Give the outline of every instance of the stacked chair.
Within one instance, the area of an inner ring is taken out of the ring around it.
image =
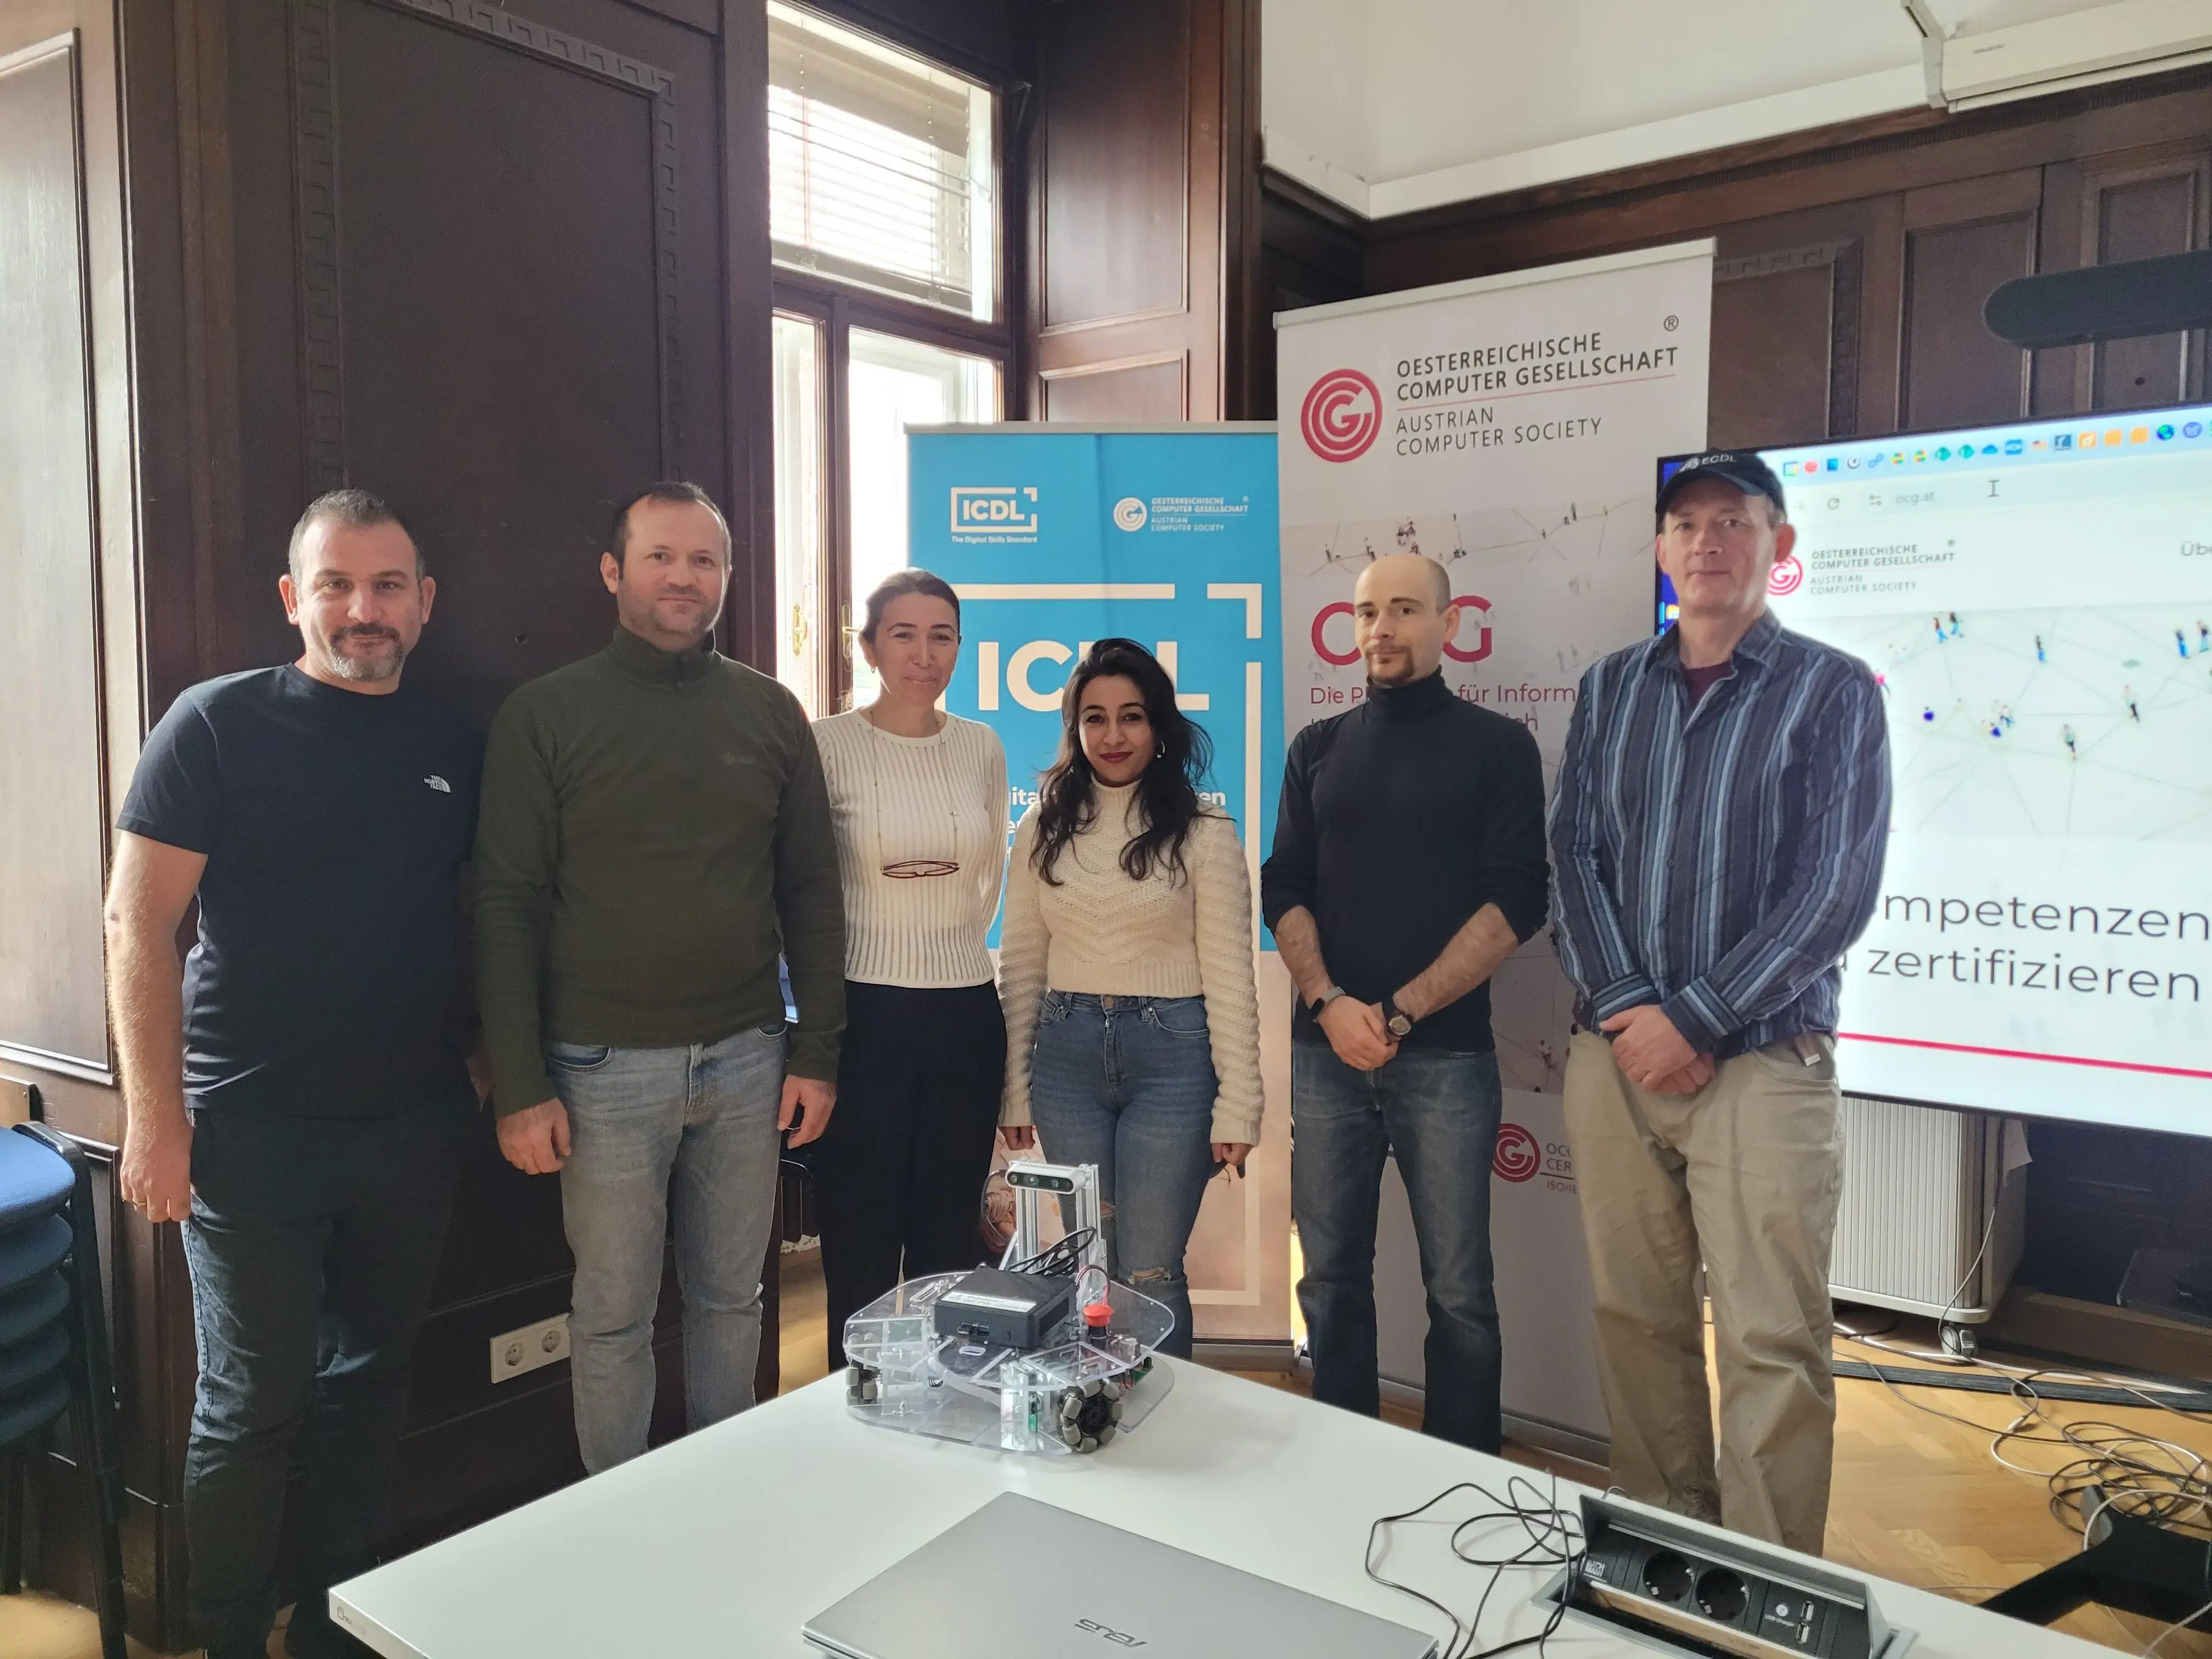
[[[88,1511],[98,1531],[95,1577],[104,1659],[125,1659],[123,1578],[119,1538],[120,1483],[116,1462],[115,1403],[88,1169],[76,1145],[39,1123],[0,1129],[0,1594],[21,1590],[27,1470],[43,1449],[48,1431],[66,1414],[72,1419],[72,1449],[79,1474],[88,1482]]]

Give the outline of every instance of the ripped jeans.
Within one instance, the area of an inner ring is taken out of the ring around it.
[[[1203,998],[1109,997],[1048,991],[1040,1011],[1032,1066],[1031,1110],[1044,1156],[1051,1163],[1097,1164],[1111,1271],[1116,1279],[1169,1307],[1176,1325],[1160,1351],[1185,1358],[1190,1355],[1192,1313],[1183,1257],[1207,1182],[1216,1172],[1210,1130],[1217,1089]]]

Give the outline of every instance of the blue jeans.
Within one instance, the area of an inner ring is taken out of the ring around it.
[[[1217,1085],[1202,998],[1105,997],[1048,991],[1041,1006],[1032,1067],[1031,1110],[1045,1158],[1054,1163],[1097,1165],[1110,1272],[1115,1279],[1167,1306],[1176,1323],[1160,1351],[1180,1357],[1190,1356],[1192,1311],[1183,1258],[1207,1183],[1216,1171],[1210,1134]]]
[[[463,1084],[452,1097],[380,1118],[331,1120],[246,1115],[221,1109],[192,1111],[192,1207],[182,1237],[192,1289],[199,1375],[183,1475],[192,1614],[211,1659],[261,1656],[277,1604],[295,1598],[297,1642],[330,1631],[323,1591],[374,1566],[387,1526],[393,1465],[404,1421],[410,1356],[432,1288],[476,1106]],[[303,1474],[287,1525],[286,1480],[295,1454]]]
[[[761,1332],[761,1273],[772,1224],[781,1140],[777,1127],[787,1043],[781,1022],[710,1042],[655,1049],[550,1043],[550,1069],[570,1118],[571,1154],[561,1174],[564,1228],[575,1262],[570,1323],[572,1386],[579,1446],[586,1471],[597,1474],[645,1451],[656,1388],[652,1328],[661,1286],[672,1175],[677,1270],[682,1303],[687,1426],[696,1431],[750,1407]]]
[[[1381,1181],[1386,1154],[1394,1152],[1408,1195],[1426,1297],[1425,1433],[1489,1452],[1499,1448],[1501,1354],[1489,1226],[1492,1163],[1502,1106],[1496,1055],[1407,1048],[1379,1070],[1368,1073],[1344,1064],[1324,1041],[1292,1043],[1292,1206],[1305,1266],[1298,1290],[1314,1368],[1314,1399],[1372,1416],[1380,1413],[1373,1269]]]

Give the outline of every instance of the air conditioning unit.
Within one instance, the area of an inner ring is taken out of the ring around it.
[[[1929,104],[1955,111],[2081,87],[2212,60],[2212,6],[2201,0],[2105,0],[2057,15],[2006,24],[2002,3],[1976,8],[1983,15],[1968,26],[1962,18],[1947,21],[1943,14],[1964,11],[1957,0],[1902,0],[1922,37]]]
[[[1947,1327],[1971,1326],[1991,1318],[2019,1261],[2023,1237],[2027,1157],[2025,1132],[2016,1119],[1845,1096],[1840,1109],[1845,1170],[1830,1272],[1831,1293],[1838,1300],[1872,1304],[1936,1318]]]

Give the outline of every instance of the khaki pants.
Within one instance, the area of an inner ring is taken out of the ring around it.
[[[1827,1271],[1841,1182],[1838,1097],[1831,1042],[1820,1037],[1826,1056],[1809,1067],[1786,1042],[1730,1059],[1696,1096],[1654,1095],[1626,1079],[1602,1036],[1577,1032],[1565,1072],[1564,1103],[1595,1292],[1595,1344],[1612,1433],[1612,1478],[1632,1498],[1818,1556],[1823,1551],[1835,1418]],[[1720,1396],[1720,1448],[1716,1460],[1696,1273],[1702,1261],[1713,1312]]]

